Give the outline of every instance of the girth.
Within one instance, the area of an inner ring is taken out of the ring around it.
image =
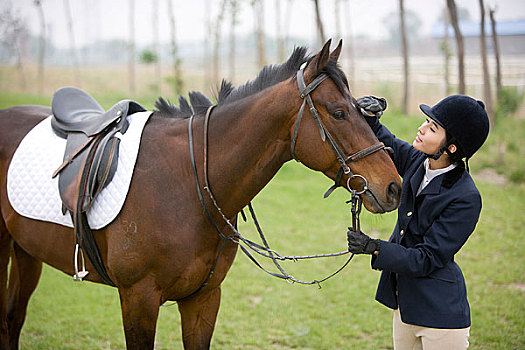
[[[75,257],[75,280],[82,280],[87,274],[86,270],[80,275],[77,266],[77,257],[80,247],[80,252],[85,251],[100,277],[108,284],[114,286],[105,268],[92,232],[89,226],[86,213],[95,198],[100,192],[112,179],[117,169],[120,137],[128,129],[127,115],[146,110],[135,102],[127,100],[121,101],[106,112],[92,97],[82,90],[71,87],[67,87],[58,90],[52,98],[52,128],[58,136],[67,139],[64,157],[64,161],[54,173],[53,177],[59,176],[58,183],[60,196],[63,204],[63,213],[68,211],[71,215],[74,226],[76,244]]]

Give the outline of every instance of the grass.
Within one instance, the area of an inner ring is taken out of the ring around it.
[[[391,349],[391,311],[373,300],[380,273],[370,269],[370,257],[357,256],[341,274],[323,283],[321,290],[316,286],[292,285],[264,274],[240,252],[223,285],[221,306],[212,343],[213,349]],[[472,313],[471,349],[525,349],[525,249],[522,237],[525,232],[525,185],[522,178],[500,185],[475,174],[482,169],[490,168],[510,179],[515,171],[523,171],[523,119],[507,118],[498,125],[482,150],[470,163],[473,176],[482,194],[484,207],[476,230],[456,258],[463,270],[466,279]],[[118,294],[114,288],[87,283],[73,283],[71,277],[46,266],[39,285],[31,300],[21,338],[21,349],[125,349]],[[330,180],[295,163],[287,163],[254,201],[254,206],[271,246],[283,254],[293,255],[340,251],[346,248],[346,227],[350,225],[349,207],[344,202],[349,198],[344,191],[338,190],[328,199],[322,199],[322,194],[331,184]],[[156,349],[182,349],[180,319],[176,305],[161,307],[156,338]],[[346,257],[286,264],[286,268],[297,278],[305,280],[319,279],[334,271],[345,261]],[[362,230],[375,237],[387,239],[394,225],[395,213],[374,216],[365,211],[362,216]],[[384,121],[399,137],[411,140],[422,117],[405,117],[391,112],[384,115]],[[44,97],[13,94],[0,94],[0,107],[26,103],[46,103]],[[240,229],[247,237],[256,240],[256,234],[252,222],[240,223]],[[500,142],[506,143],[503,166],[497,163]],[[112,103],[109,98],[103,103],[106,107]]]

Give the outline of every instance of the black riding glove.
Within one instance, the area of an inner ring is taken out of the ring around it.
[[[357,103],[360,108],[360,110],[365,119],[371,127],[375,124],[377,120],[381,117],[384,111],[387,107],[387,103],[386,99],[380,97],[370,96],[365,96],[357,99]]]
[[[351,253],[356,254],[372,254],[376,251],[379,251],[380,244],[380,240],[376,239],[372,239],[364,233],[355,231],[349,227],[349,231],[347,232],[348,248]]]

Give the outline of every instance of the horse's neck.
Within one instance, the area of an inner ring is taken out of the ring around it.
[[[250,202],[255,196],[272,178],[286,161],[291,160],[290,147],[290,129],[293,124],[291,116],[298,107],[290,103],[291,98],[284,93],[277,95],[269,91],[227,107],[219,108],[216,116],[212,116],[210,121],[209,138],[209,175],[210,185],[224,211],[230,214],[236,213]]]

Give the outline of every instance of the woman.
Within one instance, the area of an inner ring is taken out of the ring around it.
[[[386,106],[386,100],[372,96],[359,99],[358,103],[377,138],[393,149],[393,160],[399,173],[403,178],[403,192],[398,212],[398,220],[389,241],[372,239],[361,232],[348,231],[348,243],[350,252],[357,254],[372,254],[371,267],[382,272],[376,295],[376,300],[394,310],[393,331],[394,349],[467,349],[469,344],[470,314],[464,278],[459,267],[454,261],[454,255],[461,249],[476,226],[481,209],[481,197],[468,171],[468,160],[482,145],[488,136],[489,122],[483,103],[463,95],[453,95],[444,99],[434,106],[420,105],[421,109],[428,117],[419,128],[412,145],[395,137],[388,129],[379,122],[379,118]],[[467,170],[464,164],[463,157],[467,162]]]

